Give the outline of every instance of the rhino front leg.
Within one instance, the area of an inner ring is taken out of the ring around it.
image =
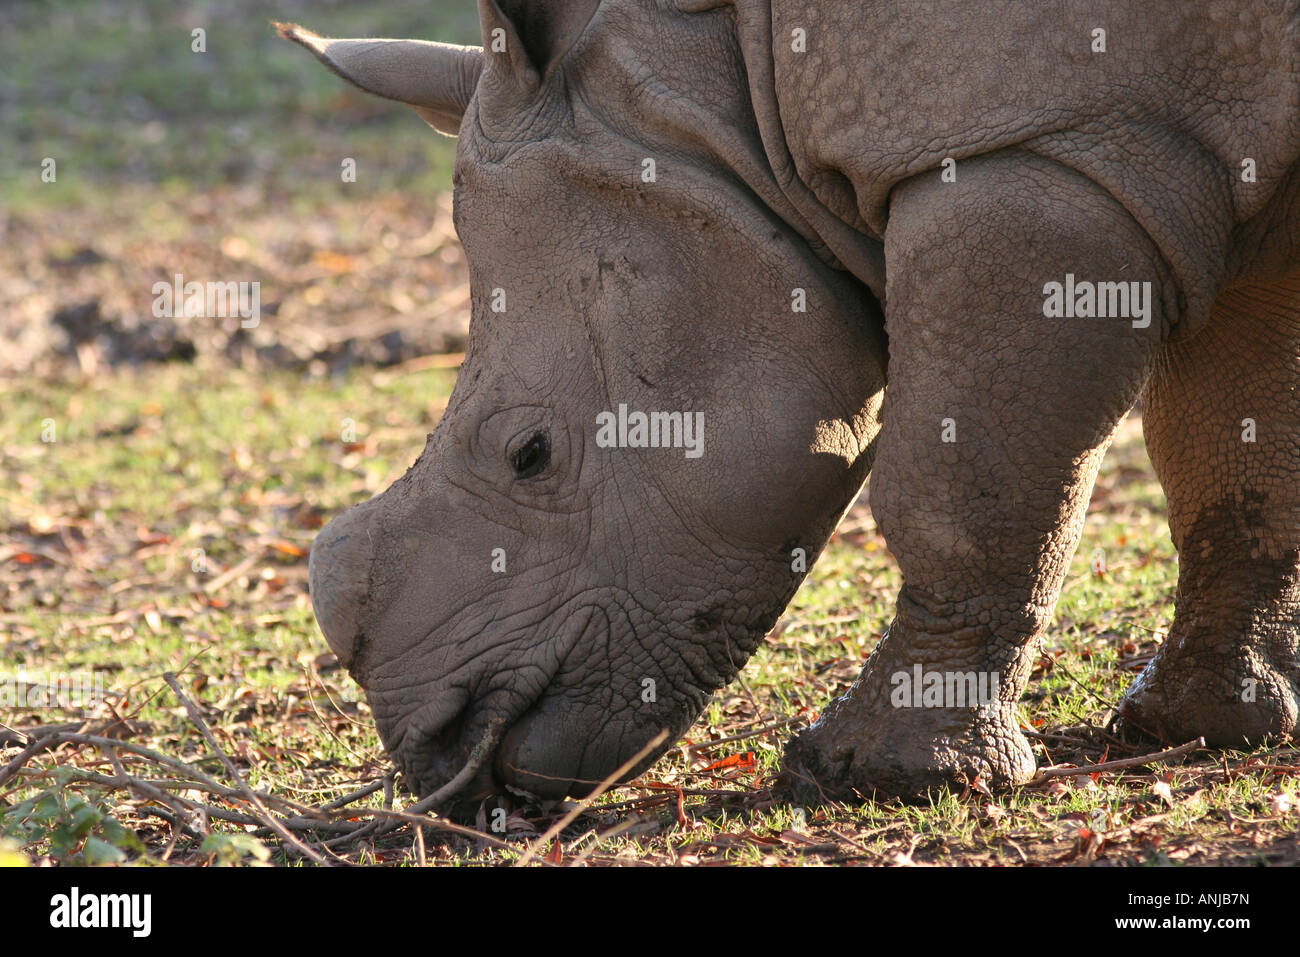
[[[1171,533],[1181,559],[1175,619],[1168,638],[1124,700],[1119,713],[1125,721],[1150,735],[1179,743],[1203,735],[1211,746],[1238,747],[1295,736],[1300,726],[1300,387],[1300,276],[1288,281],[1240,287],[1222,293],[1214,307],[1214,322],[1189,341],[1170,345],[1148,387],[1144,425],[1149,450],[1167,495]]]
[[[1031,669],[1033,648],[1049,622],[1081,531],[1092,484],[1113,431],[1139,394],[1167,314],[1168,273],[1149,238],[1120,204],[1081,174],[1028,153],[1008,153],[964,163],[954,184],[942,184],[937,175],[920,177],[895,190],[886,237],[890,371],[878,456],[870,489],[874,515],[904,575],[896,617],[853,687],[787,748],[786,769],[825,797],[918,796],[933,788],[965,785],[978,777],[989,786],[1020,784],[1032,776],[1036,765],[1015,713]],[[1045,285],[1071,281],[1136,281],[1148,319],[1046,317]]]

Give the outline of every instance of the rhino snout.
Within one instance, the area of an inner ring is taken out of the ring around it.
[[[331,648],[345,667],[351,668],[360,645],[360,614],[370,587],[370,573],[374,552],[369,516],[369,502],[348,510],[326,525],[314,540],[309,559],[310,594],[317,621]]]

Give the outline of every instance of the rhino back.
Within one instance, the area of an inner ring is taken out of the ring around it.
[[[1085,5],[1007,0],[805,3],[800,0],[773,0],[773,78],[783,131],[801,180],[838,216],[878,239],[884,233],[890,189],[904,179],[939,168],[949,156],[957,162],[1012,147],[1034,150],[1081,171],[1115,195],[1148,230],[1180,277],[1190,313],[1206,312],[1226,268],[1233,227],[1261,212],[1300,154],[1300,0],[1218,0],[1140,5],[1127,0],[1103,0]],[[1257,182],[1248,184],[1239,174],[1246,157],[1255,162]],[[1105,52],[1097,51],[1097,29],[1105,30]],[[805,31],[806,49],[800,51],[797,30]]]

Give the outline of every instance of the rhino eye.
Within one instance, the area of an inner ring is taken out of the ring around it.
[[[550,461],[550,446],[549,437],[544,433],[536,433],[523,446],[510,455],[510,462],[517,478],[522,479],[530,478],[540,473]]]

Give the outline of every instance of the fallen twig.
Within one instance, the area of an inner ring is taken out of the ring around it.
[[[713,741],[703,742],[699,744],[689,746],[685,749],[688,753],[711,749],[723,745],[760,736],[768,732],[788,725],[800,720],[803,716],[795,715],[771,723],[762,727]]]
[[[389,818],[395,826],[404,823],[416,824],[465,836],[505,850],[516,850],[514,845],[470,827],[458,824],[440,816],[430,815],[427,811],[421,814],[413,814],[407,811],[387,811],[375,809],[368,812],[383,818]]]
[[[185,819],[185,810],[181,802],[172,795],[149,782],[136,779],[132,779],[136,788],[146,797],[169,808],[176,815],[179,829],[187,831],[193,836],[202,838],[202,834],[193,829]],[[108,756],[118,777],[123,780],[131,779],[116,752],[111,749],[107,749]]]
[[[209,596],[214,595],[231,582],[243,574],[251,570],[265,555],[265,545],[259,545],[252,553],[243,560],[209,581],[203,585],[203,592]]]
[[[340,797],[322,806],[321,810],[328,811],[336,810],[363,798],[385,787],[385,780],[378,780],[370,783],[362,788]]]
[[[461,790],[477,773],[497,743],[502,721],[495,719],[489,725],[483,736],[473,749],[465,765],[459,773],[434,793],[406,809],[404,813],[412,818],[441,804]],[[347,843],[369,835],[380,836],[396,828],[398,823],[390,822],[381,826],[379,816],[350,834],[325,842],[327,846]],[[391,779],[384,779],[389,781],[385,791],[387,805],[391,808]],[[395,813],[386,808],[386,814]],[[475,835],[482,833],[474,830]]]
[[[78,768],[66,768],[59,769],[59,776],[64,780],[97,785],[111,789],[120,789],[134,791],[151,800],[156,798],[150,789],[175,782],[165,782],[144,780],[127,774],[107,775]],[[263,826],[262,819],[173,795],[172,799],[191,812],[202,812],[211,817],[237,824]],[[54,770],[26,771],[25,776],[30,779],[42,780],[56,777]],[[238,791],[223,788],[218,796],[243,796]],[[186,783],[186,789],[200,790],[194,784]],[[319,826],[324,826],[331,822],[314,822]],[[307,821],[315,819],[295,819],[301,821]]]
[[[1084,775],[1100,772],[1106,772],[1141,766],[1177,757],[1205,747],[1205,739],[1201,737],[1190,742],[1159,752],[1111,761],[1083,767],[1049,767],[1040,769],[1027,786],[1033,786],[1052,778]]]
[[[629,817],[610,828],[604,832],[596,834],[588,846],[575,858],[571,861],[570,866],[576,866],[584,863],[602,844],[619,836],[640,823],[636,817]]]
[[[582,799],[567,813],[531,844],[515,865],[524,866],[536,857],[539,850],[589,807],[624,775],[665,741],[669,732],[665,729],[654,736],[650,741],[599,784],[592,792]]]
[[[2,786],[12,777],[36,754],[48,749],[58,736],[59,732],[54,732],[32,741],[14,758],[0,770],[0,786]]]
[[[306,845],[281,824],[277,818],[270,813],[262,802],[244,780],[229,757],[222,751],[197,706],[184,692],[174,674],[167,672],[163,677],[185,708],[192,721],[221,761],[243,794],[258,813],[258,817],[292,848],[316,863],[325,864],[325,860],[318,852]]]
[[[1074,687],[1089,695],[1109,709],[1116,709],[1116,703],[1105,698],[1091,689],[1063,664],[1058,659],[1046,656],[1043,657],[1050,663],[1050,670],[1059,670],[1069,678]]]

